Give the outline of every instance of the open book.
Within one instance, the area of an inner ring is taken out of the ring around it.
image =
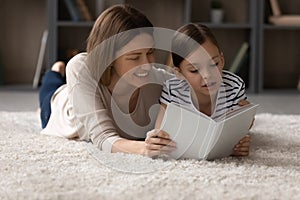
[[[258,105],[249,104],[245,106],[240,107],[237,109],[229,112],[225,115],[214,120],[203,113],[191,111],[170,102],[167,107],[161,126],[161,130],[163,130],[169,134],[171,139],[177,143],[177,149],[171,153],[171,156],[176,159],[181,158],[188,158],[210,160],[228,156],[232,154],[234,146],[248,133],[255,115],[256,111]]]

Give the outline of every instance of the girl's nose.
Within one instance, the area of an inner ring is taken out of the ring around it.
[[[209,78],[211,75],[211,71],[207,68],[209,67],[205,67],[201,70],[200,71],[200,75],[201,75],[203,79]]]

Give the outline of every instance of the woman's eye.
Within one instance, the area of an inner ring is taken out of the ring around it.
[[[129,57],[126,59],[131,60],[138,60],[139,58],[139,56],[135,56],[137,57]]]
[[[219,65],[219,62],[216,62],[210,65],[211,67],[215,67]]]

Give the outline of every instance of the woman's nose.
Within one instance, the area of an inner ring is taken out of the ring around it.
[[[145,56],[141,65],[140,68],[145,70],[149,70],[151,68],[152,64],[152,60],[150,59],[146,56]]]
[[[140,69],[144,70],[148,70],[146,71],[150,70],[152,65],[148,62],[149,63],[145,63],[140,66]]]

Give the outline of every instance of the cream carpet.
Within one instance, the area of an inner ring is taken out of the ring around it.
[[[231,157],[214,161],[183,160],[179,161],[162,159],[152,159],[140,156],[121,154],[111,154],[100,152],[91,145],[87,143],[40,135],[40,125],[38,115],[33,112],[0,112],[0,199],[133,199],[278,199],[300,199],[300,115],[282,115],[260,114],[256,116],[255,124],[252,129],[253,139],[251,154],[248,158],[235,158]]]

